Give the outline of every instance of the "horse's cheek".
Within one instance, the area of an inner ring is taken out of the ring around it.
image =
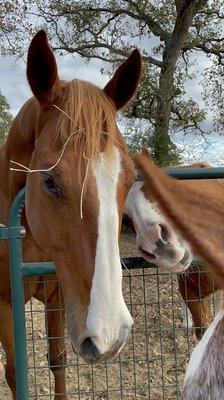
[[[48,220],[49,216],[47,216],[47,208],[42,198],[38,189],[33,192],[33,184],[29,184],[29,180],[27,180],[26,191],[25,209],[28,225],[35,242],[42,248],[48,248],[51,242],[51,238],[50,225]]]

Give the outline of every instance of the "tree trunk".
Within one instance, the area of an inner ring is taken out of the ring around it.
[[[163,66],[161,69],[159,84],[159,88],[157,98],[157,104],[156,115],[155,128],[154,133],[152,139],[153,157],[155,162],[159,165],[164,167],[170,164],[178,162],[178,157],[175,146],[171,140],[169,134],[169,126],[171,115],[171,103],[174,96],[174,77],[176,61],[169,59],[163,62]]]
[[[184,0],[182,3],[178,11],[175,26],[169,41],[166,41],[163,56],[163,64],[161,69],[157,99],[157,105],[155,127],[154,133],[152,139],[153,157],[156,163],[161,166],[167,166],[167,165],[178,161],[178,156],[176,151],[176,147],[171,140],[169,136],[169,126],[171,115],[171,107],[172,101],[175,95],[174,80],[174,76],[176,68],[176,64],[181,50],[186,40],[189,28],[190,28],[193,19],[198,10],[207,3],[207,0],[192,0],[194,1]]]

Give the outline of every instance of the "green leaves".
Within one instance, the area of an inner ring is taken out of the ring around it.
[[[7,101],[5,96],[0,92],[0,143],[2,143],[7,135],[9,129],[11,125],[13,117],[12,116],[9,110],[10,110],[10,107]]]
[[[110,71],[128,56],[135,47],[140,48],[144,59],[144,74],[141,87],[135,98],[123,114],[130,122],[131,128],[128,137],[130,146],[132,141],[132,148],[137,148],[142,144],[149,144],[155,154],[155,158],[160,164],[165,156],[164,163],[172,163],[179,151],[172,142],[172,134],[181,130],[185,133],[189,131],[204,135],[200,126],[204,120],[213,118],[214,127],[217,132],[223,131],[223,110],[224,106],[222,85],[224,46],[223,36],[224,0],[194,0],[190,1],[176,0],[82,0],[78,1],[70,0],[41,0],[37,2],[34,0],[12,1],[5,2],[0,14],[0,29],[4,53],[22,54],[27,47],[28,37],[40,27],[45,26],[52,40],[53,47],[62,54],[69,53],[81,55],[87,62],[93,57],[105,61],[105,70]],[[188,94],[189,80],[196,77],[203,79],[205,108]],[[202,53],[205,57],[204,66],[209,58],[209,70],[203,69],[197,71],[197,59]],[[137,125],[132,121],[143,122]]]

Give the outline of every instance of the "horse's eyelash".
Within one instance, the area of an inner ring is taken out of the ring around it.
[[[59,196],[62,194],[62,188],[58,185],[53,176],[49,174],[44,174],[44,173],[42,174],[44,186],[53,194],[58,197]],[[52,185],[49,184],[52,183]]]

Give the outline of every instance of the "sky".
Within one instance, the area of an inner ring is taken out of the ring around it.
[[[26,79],[26,66],[24,60],[17,60],[13,57],[0,57],[0,74],[1,78],[0,85],[0,89],[7,99],[10,105],[13,116],[15,116],[24,103],[32,94]],[[224,138],[214,134],[207,139],[210,144],[206,143],[200,136],[190,135],[184,136],[181,134],[174,137],[175,141],[183,152],[184,160],[187,162],[200,161],[204,160],[216,165],[224,163]],[[99,60],[92,60],[87,64],[79,55],[70,55],[63,56],[56,55],[59,73],[61,79],[70,80],[76,78],[86,80],[94,83],[103,88],[109,78],[106,74],[101,75],[100,71],[104,64]],[[202,87],[200,84],[200,79],[197,74],[196,79],[187,81],[185,85],[188,96],[196,100],[199,104],[203,106]],[[197,58],[197,65],[192,65],[193,70],[203,71],[208,65],[208,58],[199,54]],[[211,126],[211,121],[212,115],[208,113],[207,118],[203,127],[209,130]],[[124,130],[125,126],[120,126]]]
[[[0,57],[0,76],[4,77],[0,83],[0,88],[2,92],[6,97],[10,105],[13,116],[15,116],[28,98],[33,96],[26,78],[26,63],[22,60],[15,61],[17,60],[13,57],[7,57]],[[106,84],[108,77],[99,73],[103,65],[100,60],[92,60],[88,65],[77,55],[71,55],[63,56],[56,55],[58,67],[59,75],[61,79],[70,80],[76,78],[90,81],[102,87]]]
[[[26,77],[26,63],[24,59],[17,60],[12,56],[0,57],[0,76],[5,78],[1,79],[0,88],[3,93],[7,98],[10,105],[12,114],[15,116],[25,101],[32,95]],[[69,80],[76,78],[90,81],[102,87],[106,83],[108,78],[106,74],[102,75],[100,71],[102,67],[106,64],[100,60],[94,59],[87,64],[82,57],[76,54],[68,54],[62,56],[56,53],[59,75],[61,79]],[[202,88],[200,84],[200,78],[196,78],[195,80],[186,82],[186,89],[188,97],[193,97],[199,104],[203,104],[202,95]],[[202,71],[209,66],[209,61],[207,57],[199,53],[197,54],[197,66],[196,64],[189,68],[189,72],[198,70]],[[156,38],[143,38],[138,43],[138,47],[147,50],[150,54],[150,50],[157,44]]]

